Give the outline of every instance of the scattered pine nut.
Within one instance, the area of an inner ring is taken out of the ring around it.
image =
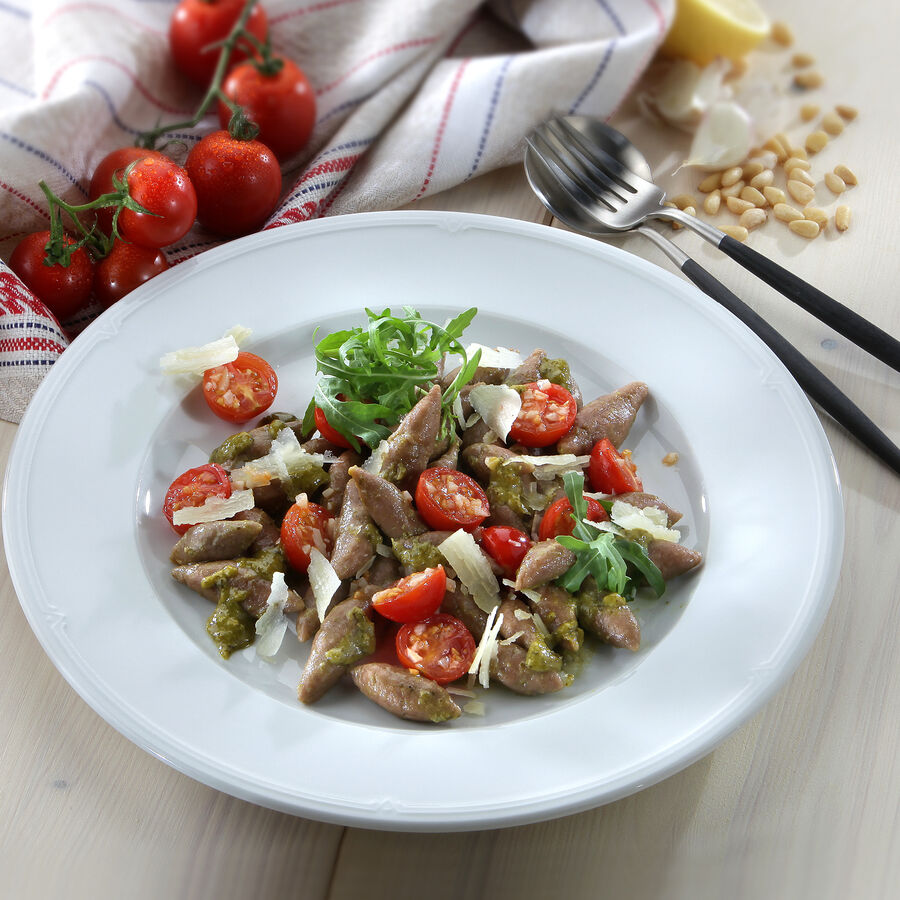
[[[812,188],[816,188],[816,182],[808,172],[798,167],[793,168],[788,175],[789,180],[798,180]]]
[[[760,161],[751,161],[744,165],[742,170],[742,174],[745,181],[750,181],[765,170],[765,168]]]
[[[704,200],[703,207],[705,212],[711,215],[717,214],[720,208],[722,197],[719,189],[714,189]]]
[[[790,173],[792,169],[797,168],[806,171],[810,171],[811,165],[808,160],[793,156],[792,156],[783,163],[783,168],[787,176],[790,177]]]
[[[834,218],[835,226],[839,232],[844,232],[849,228],[850,224],[851,214],[849,206],[845,205],[840,205],[836,208]]]
[[[782,221],[789,223],[792,221],[804,218],[803,214],[797,209],[789,204],[783,203],[778,203],[773,205],[773,210],[775,217]]]
[[[739,79],[747,72],[748,65],[745,59],[742,57],[735,60],[731,60],[731,67],[726,76],[727,79],[734,80]]]
[[[667,466],[673,466],[677,464],[679,460],[679,454],[673,451],[666,454],[662,459],[662,463]]]
[[[741,192],[740,199],[751,203],[756,207],[761,207],[765,206],[767,202],[765,197],[757,188],[747,185]]]
[[[721,229],[724,233],[736,240],[742,242],[746,241],[749,233],[745,227],[741,226],[724,225]]]
[[[789,156],[792,158],[801,160],[802,161],[808,161],[809,158],[806,149],[802,147],[795,147],[791,148]]]
[[[846,121],[853,121],[858,115],[858,110],[854,107],[842,104],[837,104],[834,110]]]
[[[814,221],[803,218],[791,221],[787,224],[790,230],[803,237],[809,239],[815,238],[819,233],[820,229],[818,224]]]
[[[818,70],[806,69],[795,75],[793,81],[795,86],[801,89],[808,90],[817,88],[822,86],[824,79],[821,73]]]
[[[786,203],[786,195],[782,189],[772,186],[767,186],[763,188],[763,193],[766,199],[773,207],[777,204],[781,204]]]
[[[721,173],[716,172],[707,176],[699,183],[698,188],[699,191],[705,193],[710,193],[718,189],[721,183]]]
[[[803,218],[816,222],[821,231],[826,228],[828,220],[828,216],[826,212],[820,208],[814,207],[807,207],[803,211]]]
[[[801,52],[794,54],[791,61],[793,66],[797,68],[805,68],[815,64],[815,59],[811,54]]]
[[[679,209],[683,210],[687,207],[695,207],[698,205],[696,199],[690,193],[681,193],[671,198],[671,202]]]
[[[772,185],[774,181],[774,174],[771,169],[764,169],[750,179],[750,186],[761,191],[766,187]]]
[[[789,179],[787,183],[787,189],[789,194],[797,201],[804,205],[808,205],[815,197],[815,192],[813,188],[801,181],[794,179]]]
[[[734,166],[721,173],[721,178],[720,182],[722,187],[729,187],[735,184],[741,179],[743,172],[742,166]]]
[[[777,162],[782,162],[788,158],[788,154],[786,149],[776,137],[771,137],[763,146],[764,150],[774,153]]]
[[[721,188],[721,193],[723,197],[734,196],[739,196],[745,185],[745,183],[742,179],[729,186]]]
[[[759,208],[754,207],[746,210],[739,216],[739,225],[750,231],[766,222],[767,218],[766,212]]]
[[[845,127],[843,119],[836,112],[830,112],[823,117],[821,124],[821,128],[830,135],[835,136],[840,135],[843,131]]]
[[[820,152],[828,143],[829,139],[827,134],[824,131],[818,130],[809,134],[806,139],[805,144],[806,149],[812,153]]]
[[[779,21],[772,24],[770,34],[773,41],[778,44],[785,47],[790,47],[794,42],[794,37],[793,33],[787,24]]]
[[[846,185],[857,185],[858,181],[856,176],[845,164],[840,164],[834,167],[834,173],[844,181]]]
[[[789,137],[783,132],[780,132],[775,135],[775,139],[778,141],[788,154],[790,156],[790,152],[791,142]]]
[[[820,106],[815,104],[803,104],[800,109],[800,115],[803,122],[808,122],[815,118],[819,114]]]
[[[695,206],[691,205],[687,205],[683,210],[686,214],[696,217],[697,214]]]
[[[825,174],[824,179],[826,185],[834,194],[838,195],[842,193],[846,190],[846,183],[841,177],[833,172],[829,172]]]
[[[726,199],[726,204],[729,210],[738,216],[749,209],[755,208],[755,204],[737,197],[729,196]]]

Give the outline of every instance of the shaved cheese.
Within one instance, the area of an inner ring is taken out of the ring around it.
[[[461,430],[463,430],[467,427],[462,402],[462,397],[460,393],[457,393],[452,405],[452,412]]]
[[[456,572],[457,577],[472,596],[476,604],[485,612],[492,612],[499,605],[499,589],[497,580],[486,557],[469,533],[461,529],[456,531],[436,547]]]
[[[276,571],[273,575],[271,588],[266,609],[256,622],[255,629],[257,638],[255,645],[257,655],[267,660],[271,660],[277,653],[282,643],[284,635],[287,629],[287,620],[284,614],[284,608],[288,598],[288,590],[283,572]]]
[[[382,440],[375,449],[366,461],[362,464],[361,468],[368,473],[374,475],[380,475],[382,466],[383,457],[389,446],[387,440]]]
[[[580,471],[587,465],[590,459],[589,455],[577,456],[573,454],[557,454],[545,456],[538,456],[518,455],[501,461],[501,465],[524,464],[533,472],[535,478],[541,480],[549,480],[559,476],[568,471]]]
[[[513,643],[518,640],[518,638],[524,635],[524,631],[519,630],[509,637],[504,639],[499,642],[502,645],[508,645]],[[519,610],[515,611],[519,613]]]
[[[520,620],[530,619],[532,616],[532,614],[523,609],[517,608],[514,611],[514,615],[516,619]]]
[[[734,101],[724,100],[712,104],[697,128],[688,158],[682,165],[687,166],[695,166],[707,171],[718,171],[738,164],[748,156],[754,140],[753,126],[749,114]]]
[[[173,525],[191,525],[219,521],[230,518],[239,512],[252,509],[255,504],[252,490],[238,490],[233,492],[229,498],[214,496],[208,496],[202,505],[194,507],[184,507],[173,512]]]
[[[341,580],[327,558],[317,548],[311,548],[309,555],[310,561],[307,572],[316,603],[316,609],[319,621],[323,621],[329,605],[335,593],[340,586]]]
[[[274,438],[269,451],[265,456],[250,461],[232,473],[232,481],[248,487],[257,487],[266,485],[277,479],[284,483],[288,483],[293,475],[306,467],[321,466],[325,463],[324,454],[310,453],[302,448],[293,429],[285,427],[281,429]]]
[[[476,343],[472,343],[465,348],[467,358],[471,358],[477,350],[481,351],[479,366],[483,367],[506,368],[512,369],[518,367],[522,362],[522,357],[517,351],[502,347],[492,348]]]
[[[613,502],[610,514],[612,521],[626,532],[640,531],[649,534],[653,539],[678,543],[681,536],[678,531],[667,527],[667,514],[663,511],[651,506],[641,509],[620,499]]]
[[[473,387],[469,393],[468,398],[473,407],[493,432],[497,434],[504,442],[521,409],[522,404],[521,395],[512,388],[506,385],[498,385],[478,384]]]
[[[489,688],[490,663],[498,654],[498,635],[503,622],[503,615],[498,613],[498,607],[494,607],[490,613],[473,661],[468,670],[468,674],[478,674],[478,680],[482,687]]]
[[[198,347],[187,347],[165,354],[160,360],[160,366],[164,374],[176,375],[181,374],[201,375],[207,370],[233,361],[237,358],[240,343],[244,341],[252,334],[251,330],[239,325],[229,330],[222,338]]]
[[[485,716],[485,705],[482,701],[472,700],[463,705],[463,710],[466,714],[480,716]]]

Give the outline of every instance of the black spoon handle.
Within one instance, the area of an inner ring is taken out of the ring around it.
[[[694,284],[727,309],[758,335],[783,363],[806,393],[850,433],[896,473],[900,474],[900,449],[846,395],[775,329],[720,282],[689,257],[681,266],[681,270]]]
[[[729,236],[725,235],[718,244],[719,248],[742,266],[824,323],[894,369],[900,371],[900,341],[852,310],[751,248]]]

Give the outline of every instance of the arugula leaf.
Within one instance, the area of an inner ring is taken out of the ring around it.
[[[625,561],[633,566],[644,576],[655,593],[657,597],[661,597],[666,589],[666,584],[658,567],[653,563],[644,547],[636,542],[618,538],[615,542],[615,546]]]

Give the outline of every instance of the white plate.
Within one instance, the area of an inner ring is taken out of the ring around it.
[[[5,482],[3,528],[11,575],[28,620],[54,664],[86,702],[128,738],[182,772],[237,797],[312,818],[375,828],[449,830],[519,824],[583,810],[644,788],[700,758],[756,711],[796,668],[823,622],[839,573],[843,537],[842,510],[836,468],[819,422],[797,384],[757,338],[694,288],[647,262],[586,238],[528,223],[460,214],[382,213],[331,219],[272,230],[207,252],[158,277],[104,314],[69,347],[34,398],[18,432]],[[274,666],[257,660],[252,649],[223,662],[203,630],[210,604],[171,580],[166,561],[173,537],[159,510],[171,478],[204,460],[230,429],[210,416],[197,390],[159,375],[158,360],[167,350],[211,341],[237,322],[254,329],[249,347],[276,365],[281,385],[277,409],[303,412],[314,381],[313,330],[360,323],[363,309],[411,304],[435,320],[474,304],[480,311],[466,338],[568,357],[587,398],[639,378],[653,391],[629,439],[646,486],[683,510],[685,542],[705,552],[703,569],[672,584],[664,600],[643,605],[644,645],[638,654],[599,648],[574,686],[555,696],[522,699],[496,687],[487,692],[487,714],[432,728],[399,721],[349,689],[340,688],[309,709],[294,699],[303,649],[291,641]],[[681,455],[675,468],[660,462],[669,450]]]

